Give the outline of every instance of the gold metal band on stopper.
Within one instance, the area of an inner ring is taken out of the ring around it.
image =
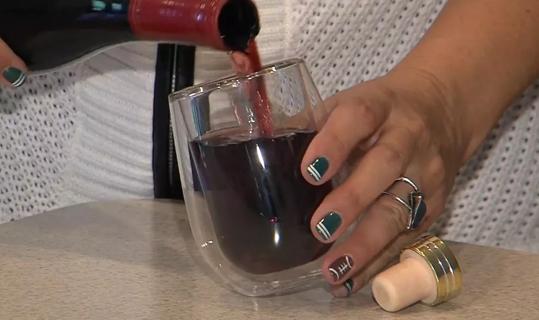
[[[450,249],[442,240],[435,236],[427,235],[420,238],[407,249],[413,251],[426,260],[432,271],[435,277],[437,286],[437,294],[436,299],[429,305],[435,305],[451,299],[460,293],[462,286],[462,271],[456,258]]]

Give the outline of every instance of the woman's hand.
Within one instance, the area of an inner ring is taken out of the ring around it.
[[[18,87],[24,84],[26,77],[26,71],[27,69],[23,61],[8,47],[6,43],[0,40],[0,70],[2,74],[2,77],[0,77],[0,83],[4,85],[9,85],[14,87]]]
[[[344,234],[347,228],[358,222],[348,238],[335,245],[323,260],[323,274],[334,287],[334,294],[342,296],[359,289],[395,255],[402,247],[428,228],[441,213],[459,167],[473,154],[514,98],[539,76],[539,44],[537,33],[539,26],[539,2],[535,0],[510,1],[500,0],[455,0],[448,2],[440,15],[420,43],[387,76],[356,86],[329,99],[325,105],[330,112],[329,118],[306,152],[302,165],[303,177],[313,184],[321,184],[329,180],[346,164],[353,165],[352,171],[346,180],[327,196],[313,215],[311,226],[313,234],[323,242],[332,242]],[[408,196],[413,189],[407,182],[393,182],[402,175],[410,178],[424,194],[426,213],[417,229],[413,231],[406,230],[410,215]],[[385,191],[394,195],[381,195]]]
[[[429,227],[441,213],[459,167],[462,163],[465,150],[457,123],[452,119],[447,100],[435,82],[418,72],[407,72],[388,76],[358,85],[340,93],[325,102],[325,106],[329,113],[328,119],[307,150],[302,163],[302,171],[306,180],[317,186],[333,178],[345,164],[352,167],[348,178],[329,194],[314,213],[311,222],[312,233],[322,242],[333,242],[343,235],[349,227],[358,222],[348,238],[333,247],[324,259],[322,269],[326,280],[334,286],[334,295],[344,296],[360,288],[408,243]],[[390,195],[381,196],[382,192],[389,191],[406,201],[413,187],[404,182],[393,182],[403,176],[410,178],[423,193],[427,211],[419,227],[413,231],[406,231],[410,215],[409,210]]]

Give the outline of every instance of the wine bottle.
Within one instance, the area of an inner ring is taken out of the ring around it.
[[[132,41],[145,40],[207,46],[223,50],[245,50],[248,46],[249,41],[257,35],[260,29],[257,8],[251,0],[0,0],[0,36],[27,64],[31,71],[40,71],[53,69],[85,57],[111,46]]]

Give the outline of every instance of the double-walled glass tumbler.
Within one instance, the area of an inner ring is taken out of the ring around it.
[[[294,59],[270,65],[255,73],[243,76],[235,76],[185,89],[169,96],[176,149],[180,163],[180,174],[190,224],[195,241],[205,261],[225,285],[245,295],[254,296],[277,294],[298,290],[321,282],[318,259],[330,248],[314,238],[310,230],[310,220],[314,211],[332,187],[330,182],[316,187],[306,182],[301,173],[300,166],[304,154],[324,116],[319,94],[302,60]]]

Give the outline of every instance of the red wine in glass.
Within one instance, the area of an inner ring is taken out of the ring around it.
[[[249,83],[248,94],[250,100],[253,105],[253,110],[256,117],[260,136],[271,137],[273,132],[272,117],[270,101],[269,101],[263,79],[259,78],[255,78],[253,82]],[[231,56],[232,65],[238,74],[243,75],[254,73],[260,71],[262,67],[259,51],[255,40],[251,40],[245,52],[234,52]]]
[[[274,132],[272,137],[253,138],[230,130],[222,130],[190,142],[192,162],[198,182],[196,188],[202,189],[214,226],[218,243],[226,257],[239,268],[252,274],[266,274],[292,268],[310,262],[326,252],[329,246],[318,241],[311,233],[310,222],[313,213],[322,200],[331,190],[331,184],[327,183],[321,186],[314,186],[306,182],[301,173],[300,168],[302,156],[316,132],[292,130],[281,130]]]

